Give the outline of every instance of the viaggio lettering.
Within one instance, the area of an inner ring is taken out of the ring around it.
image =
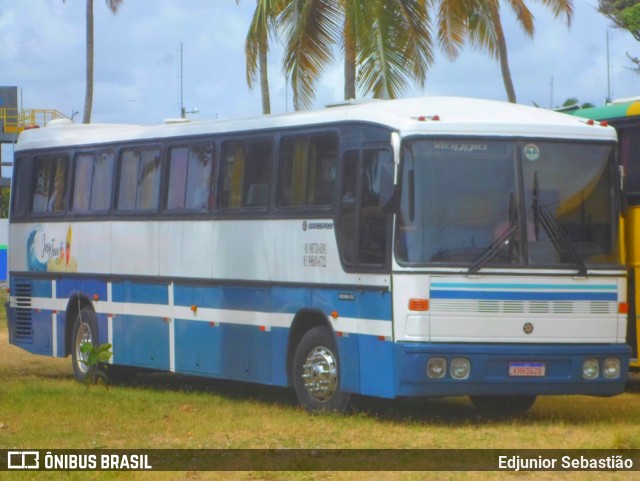
[[[434,142],[434,146],[436,150],[448,150],[458,152],[483,152],[488,150],[488,144],[462,143],[457,143],[438,141],[440,142]]]

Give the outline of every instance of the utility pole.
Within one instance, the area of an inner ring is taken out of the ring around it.
[[[183,101],[183,44],[181,41],[180,45],[179,52],[180,63],[179,61],[180,74],[179,72],[180,80],[180,106],[181,118],[184,119],[186,118],[186,113]]]
[[[180,94],[180,111],[181,119],[186,119],[186,115],[187,113],[191,114],[200,112],[198,108],[192,108],[191,110],[187,111],[184,105],[183,90],[183,44],[181,41],[179,49],[179,58],[180,56],[179,65],[179,74],[180,80],[179,84]]]
[[[606,104],[610,103],[612,99],[611,88],[611,76],[610,53],[610,31],[611,30],[607,29],[606,36],[606,45],[607,53],[606,51],[607,65],[607,91]]]

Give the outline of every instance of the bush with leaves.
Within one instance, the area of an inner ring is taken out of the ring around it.
[[[86,359],[79,359],[89,369],[90,375],[87,376],[85,380],[86,389],[88,389],[91,384],[98,384],[102,382],[108,389],[108,380],[104,371],[99,368],[101,364],[107,363],[109,361],[113,354],[111,350],[112,345],[109,343],[104,343],[98,346],[94,346],[92,342],[82,342],[80,348],[80,352],[86,355]]]

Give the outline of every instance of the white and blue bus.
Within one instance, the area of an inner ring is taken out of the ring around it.
[[[616,161],[615,130],[559,113],[498,102],[455,98],[419,98],[343,105],[316,111],[239,120],[195,122],[154,126],[74,125],[64,121],[22,133],[15,149],[9,243],[10,294],[8,304],[10,342],[33,353],[58,357],[71,356],[75,376],[81,380],[91,373],[80,348],[83,342],[112,343],[113,356],[107,369],[142,368],[294,388],[300,403],[310,410],[343,410],[352,394],[387,398],[468,395],[477,407],[527,409],[538,395],[577,394],[608,396],[623,392],[630,358],[626,337],[626,279],[619,239],[620,175]]]

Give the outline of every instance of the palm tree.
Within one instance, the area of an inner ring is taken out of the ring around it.
[[[487,51],[491,56],[499,61],[506,92],[509,102],[516,103],[516,96],[509,65],[507,47],[500,14],[500,0],[440,0],[438,15],[438,31],[440,41],[451,55],[455,56],[462,44],[459,34],[461,29],[466,29],[470,43]],[[517,19],[524,32],[530,37],[534,36],[534,20],[533,15],[527,6],[525,0],[509,0],[507,2],[514,12]],[[569,27],[573,11],[573,0],[537,0],[550,9],[556,18],[565,15]]]
[[[85,100],[83,119],[83,123],[90,123],[92,109],[93,95],[93,82],[94,60],[94,29],[93,0],[87,0],[86,5],[86,77]],[[124,0],[105,0],[108,7],[114,14],[117,12],[123,1]]]
[[[246,68],[246,76],[249,87],[253,87],[259,73],[262,101],[263,114],[270,114],[270,98],[268,76],[267,56],[269,48],[269,40],[270,36],[275,35],[277,28],[277,18],[283,9],[285,4],[285,0],[256,0],[256,6],[245,44]],[[237,4],[241,0],[236,0]]]
[[[288,0],[279,20],[285,38],[284,71],[292,84],[295,110],[309,107],[312,102],[318,80],[334,59],[333,48],[340,45],[344,56],[345,100],[356,98],[356,88],[372,93],[377,98],[395,98],[406,89],[410,81],[416,81],[420,86],[424,85],[428,65],[433,61],[427,9],[427,0],[307,0]]]

